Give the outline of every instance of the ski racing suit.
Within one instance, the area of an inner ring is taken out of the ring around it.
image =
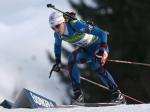
[[[101,29],[95,26],[91,27],[90,25],[85,22],[81,20],[74,20],[68,23],[65,23],[65,31],[63,35],[61,36],[55,32],[54,35],[55,39],[54,50],[56,59],[56,63],[61,63],[61,46],[62,40],[66,41],[74,45],[78,46],[78,48],[71,53],[70,54],[68,57],[68,62],[69,72],[71,79],[74,92],[75,91],[78,89],[80,89],[80,74],[77,64],[80,64],[88,62],[93,70],[97,73],[99,78],[102,82],[104,86],[108,87],[110,91],[116,90],[118,88],[110,73],[102,66],[100,62],[96,62],[93,60],[92,60],[95,55],[95,51],[98,49],[103,52],[104,50],[108,52],[107,39],[107,33]]]

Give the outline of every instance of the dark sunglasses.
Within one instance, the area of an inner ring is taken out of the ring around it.
[[[52,29],[58,29],[59,28],[61,24],[60,24],[53,26]]]

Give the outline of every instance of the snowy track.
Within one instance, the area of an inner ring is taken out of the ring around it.
[[[45,108],[35,109],[22,109],[24,108],[18,109],[7,109],[0,107],[0,112],[150,112],[150,104],[140,104],[138,105],[120,105],[116,106],[102,107],[79,107],[81,106],[70,108],[46,108],[44,109]]]

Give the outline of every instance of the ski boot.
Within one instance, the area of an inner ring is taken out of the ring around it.
[[[83,103],[84,103],[84,96],[82,90],[75,90],[74,93],[74,95],[71,102],[72,105],[77,105]]]
[[[112,99],[111,103],[124,104],[126,104],[126,101],[124,96],[121,92],[120,90],[117,90],[113,92],[112,95]]]

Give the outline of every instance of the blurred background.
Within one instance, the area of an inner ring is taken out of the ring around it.
[[[18,93],[24,88],[26,88],[57,102],[61,104],[68,104],[70,100],[72,92],[70,81],[60,73],[59,74],[53,73],[52,78],[48,80],[49,72],[54,62],[53,44],[54,44],[53,32],[50,27],[48,21],[49,14],[55,10],[47,9],[46,4],[51,3],[55,5],[55,6],[63,11],[73,11],[77,13],[78,18],[93,21],[96,25],[110,33],[108,41],[110,53],[109,55],[109,59],[114,59],[131,61],[135,62],[150,63],[150,21],[150,2],[147,0],[138,1],[138,0],[72,0],[28,0],[24,1],[16,0],[10,1],[6,0],[4,1],[0,1],[0,67],[0,75],[1,79],[0,84],[0,100],[7,99],[14,101]],[[106,66],[113,76],[123,93],[148,103],[150,100],[150,89],[149,85],[150,75],[150,67],[132,65],[117,63],[107,62]],[[85,96],[87,102],[104,102],[110,100],[110,93],[86,82],[82,81],[82,86]],[[94,72],[90,70],[88,65],[80,66],[81,71],[85,77],[94,81],[99,82],[98,78]],[[62,64],[67,67],[67,57],[69,52],[73,51],[74,47],[64,42],[63,41],[62,60]],[[129,103],[137,103],[132,101],[128,100]]]

